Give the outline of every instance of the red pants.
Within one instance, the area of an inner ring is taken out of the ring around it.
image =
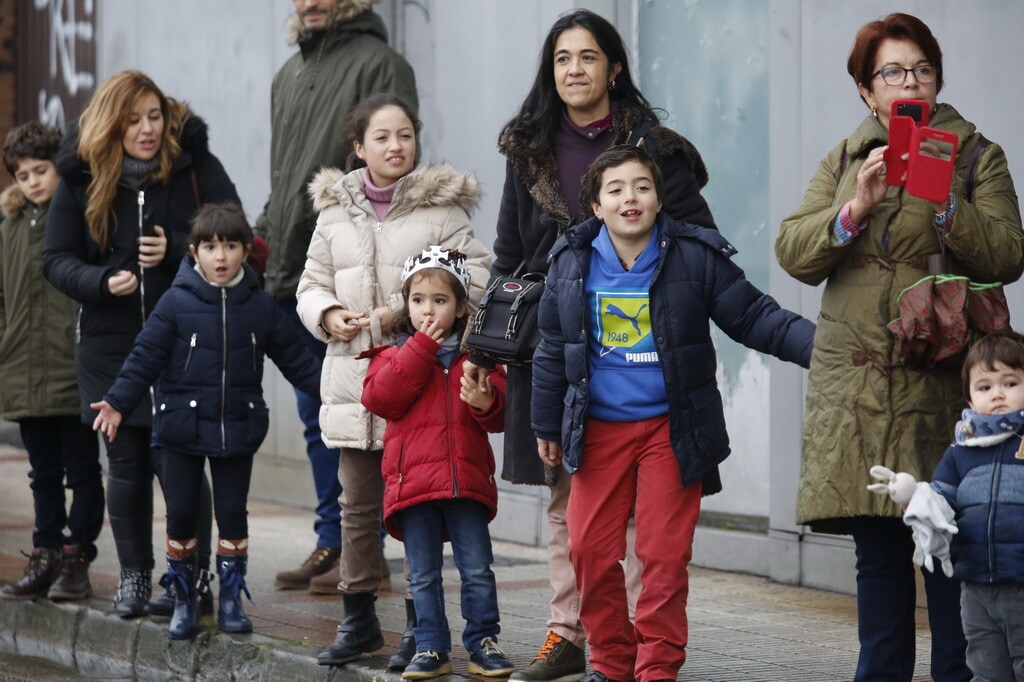
[[[612,680],[648,682],[659,679],[675,679],[685,659],[687,636],[686,604],[688,593],[687,567],[692,555],[692,542],[700,508],[701,482],[683,488],[679,465],[669,441],[668,415],[640,422],[615,423],[589,419],[582,466],[573,477],[567,515],[570,555],[576,573],[581,602],[580,615],[590,647],[590,666]],[[636,510],[636,553],[642,565],[642,583],[633,626],[629,622],[623,569],[619,562],[625,557],[625,533],[631,510]]]

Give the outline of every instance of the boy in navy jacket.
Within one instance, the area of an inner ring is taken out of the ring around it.
[[[171,639],[188,639],[196,635],[199,613],[195,582],[195,562],[198,497],[205,463],[209,459],[218,529],[217,569],[220,580],[218,627],[227,632],[250,632],[253,626],[241,607],[240,592],[248,593],[244,579],[247,561],[248,534],[246,505],[254,455],[268,432],[269,414],[262,392],[264,356],[268,354],[289,381],[303,391],[318,395],[321,365],[298,339],[277,303],[260,287],[256,273],[245,262],[254,236],[240,207],[227,204],[203,207],[192,220],[190,255],[185,257],[171,288],[162,296],[104,400],[90,406],[100,412],[93,424],[113,441],[124,414],[129,414],[156,380],[152,437],[153,446],[163,449],[165,499],[167,504],[167,571],[160,583],[175,593],[175,607],[168,632]]]

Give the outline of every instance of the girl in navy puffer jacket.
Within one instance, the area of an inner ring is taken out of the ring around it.
[[[269,415],[262,393],[264,355],[269,355],[288,380],[304,392],[318,394],[321,364],[300,342],[275,301],[261,289],[255,272],[244,263],[254,237],[239,206],[205,206],[193,218],[189,250],[169,291],[161,297],[112,386],[102,401],[90,406],[100,412],[93,424],[113,442],[125,414],[129,414],[159,377],[155,392],[152,444],[163,451],[164,486],[167,509],[167,571],[160,583],[173,591],[176,601],[168,635],[173,639],[187,639],[196,635],[199,613],[195,586],[196,510],[205,461],[210,461],[218,529],[217,570],[221,580],[218,627],[227,632],[250,632],[253,626],[241,607],[240,592],[248,593],[245,582],[248,540],[246,504],[254,456],[268,431]]]

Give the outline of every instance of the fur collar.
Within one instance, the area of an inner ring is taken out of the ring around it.
[[[356,16],[370,9],[378,0],[338,0],[328,28],[332,28],[351,19]],[[286,23],[286,42],[290,47],[298,44],[305,31],[298,13],[291,14]]]
[[[498,146],[499,152],[507,157],[534,200],[543,212],[563,223],[569,223],[568,209],[558,181],[556,161],[553,148],[537,151],[530,148],[530,140],[511,134],[506,130],[500,135]],[[689,140],[667,127],[655,124],[648,133],[655,140],[659,157],[681,153],[694,173],[700,188],[707,184],[708,178],[707,169],[697,149]],[[643,121],[643,112],[638,108],[627,105],[619,105],[613,115],[612,127],[615,132],[616,143],[622,143],[628,140],[632,131]],[[580,220],[586,219],[590,215],[580,214]]]
[[[400,179],[397,184],[392,202],[394,214],[402,214],[416,208],[436,206],[458,206],[470,214],[478,204],[481,194],[479,183],[474,177],[458,172],[450,164],[438,164],[423,167]],[[368,203],[363,190],[362,167],[347,174],[336,168],[325,168],[318,172],[308,187],[315,209],[320,211],[338,204],[345,204],[349,210],[363,214],[363,209],[355,207],[356,203]]]
[[[27,198],[18,185],[15,183],[6,187],[0,195],[0,210],[5,218],[12,218],[18,216],[29,202]]]
[[[89,172],[88,166],[78,154],[78,122],[76,119],[71,125],[62,142],[55,161],[58,173],[69,182],[81,182]],[[182,149],[182,154],[174,163],[175,168],[187,159],[208,155],[209,147],[208,128],[204,121],[190,112],[184,123],[179,141]]]

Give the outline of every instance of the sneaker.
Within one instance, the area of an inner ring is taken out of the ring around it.
[[[513,673],[510,679],[525,682],[577,682],[586,672],[586,662],[584,649],[576,646],[555,632],[549,631],[546,640],[526,670]]]
[[[61,552],[57,549],[39,547],[34,549],[32,555],[26,555],[29,560],[23,576],[14,583],[4,586],[0,592],[0,596],[4,599],[21,600],[46,596],[51,585],[59,575],[61,564]]]
[[[448,653],[444,652],[426,651],[417,652],[400,677],[404,679],[418,680],[432,678],[452,673],[452,667]]]
[[[481,646],[471,654],[467,670],[472,674],[477,674],[488,677],[507,677],[516,669],[491,637],[485,637],[481,642]]]
[[[77,600],[88,598],[93,594],[88,572],[90,562],[82,545],[64,545],[59,574],[48,590],[48,597],[54,601]]]

